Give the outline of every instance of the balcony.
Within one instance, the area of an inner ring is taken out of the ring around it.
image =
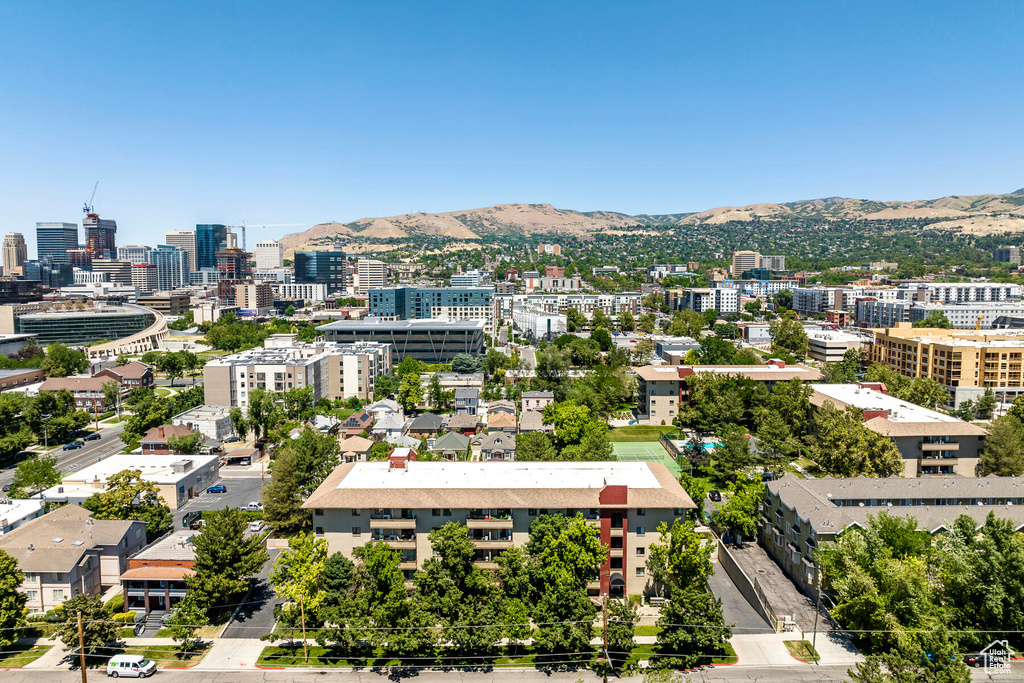
[[[922,442],[918,444],[920,450],[924,452],[935,451],[958,451],[960,444],[956,442],[942,442],[928,443]]]
[[[375,542],[385,542],[395,549],[416,549],[416,535],[411,533],[388,533],[388,530],[383,533],[375,532],[371,534],[371,540]]]
[[[512,515],[510,510],[492,510],[474,509],[469,511],[467,518],[467,525],[469,529],[511,529],[513,525]]]
[[[404,561],[399,564],[399,569],[404,571],[407,570],[417,570],[417,565],[416,561]]]
[[[416,519],[392,519],[388,517],[381,517],[371,516],[370,525],[370,529],[416,529]]]

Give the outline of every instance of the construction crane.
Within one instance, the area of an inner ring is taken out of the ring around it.
[[[94,185],[94,189],[91,196],[89,201],[83,205],[83,213],[88,214],[94,213],[93,205],[93,201],[98,187],[98,179]]]
[[[242,241],[242,250],[247,252],[246,243],[246,228],[266,228],[289,227],[296,227],[305,226],[305,223],[275,224],[268,224],[248,225],[247,226],[243,219],[238,225],[226,226],[231,229],[238,229],[241,231]]]

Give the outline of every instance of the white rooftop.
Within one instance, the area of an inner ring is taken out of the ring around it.
[[[24,519],[31,517],[40,513],[43,505],[43,501],[36,499],[5,499],[0,502],[0,534],[2,531],[3,527],[11,526]]]
[[[809,339],[824,341],[831,341],[840,343],[859,342],[865,342],[869,340],[866,336],[851,333],[839,330],[828,330],[818,327],[805,327],[804,329]]]
[[[157,484],[174,484],[187,475],[219,460],[217,455],[189,455],[173,454],[161,455],[115,454],[101,461],[65,476],[65,488],[78,482],[106,481],[110,476],[124,470],[140,470],[144,479]],[[192,460],[192,467],[185,473],[174,473],[171,464]]]
[[[818,393],[862,410],[884,410],[889,412],[888,421],[893,422],[918,423],[959,423],[959,419],[894,397],[872,389],[862,388],[857,384],[811,384],[810,388]]]
[[[338,489],[572,489],[599,489],[609,484],[625,485],[631,488],[661,488],[661,484],[645,462],[500,462],[472,463],[422,462],[414,461],[406,464],[406,469],[391,469],[388,462],[357,462],[350,472],[339,482]]]

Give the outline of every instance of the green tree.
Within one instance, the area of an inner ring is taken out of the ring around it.
[[[93,517],[97,519],[114,520],[140,520],[146,522],[147,536],[151,539],[156,537],[173,524],[173,519],[168,506],[161,495],[156,484],[142,478],[142,470],[123,470],[108,477],[105,491],[93,495],[82,503],[82,507],[93,512]]]
[[[191,593],[178,603],[167,623],[171,636],[178,645],[179,650],[184,653],[189,653],[196,649],[199,642],[198,633],[199,628],[209,623],[207,611]]]
[[[663,606],[657,624],[662,628],[657,637],[658,662],[673,667],[686,669],[710,662],[711,657],[721,654],[731,634],[731,629],[725,625],[721,601],[713,596],[701,583],[671,590],[669,601]]]
[[[186,435],[169,437],[167,441],[167,445],[171,451],[183,454],[193,454],[198,453],[203,443],[203,437],[201,433],[197,432],[192,432]]]
[[[5,551],[0,549],[0,648],[9,648],[19,639],[21,628],[24,624],[24,615],[27,596],[19,590],[25,575],[19,570],[17,560]]]
[[[430,532],[429,537],[433,555],[424,561],[414,578],[418,599],[441,627],[440,640],[451,645],[456,653],[463,654],[489,651],[501,636],[500,617],[500,587],[492,574],[474,564],[475,545],[464,525],[449,521],[443,526]]]
[[[668,334],[675,336],[683,336],[690,337],[699,341],[701,337],[701,333],[705,322],[703,317],[700,313],[690,310],[685,310],[681,311],[676,311],[668,328]]]
[[[467,353],[458,353],[453,356],[451,361],[452,371],[458,373],[472,373],[479,371],[479,363],[477,358]]]
[[[637,330],[642,333],[649,334],[653,333],[655,328],[655,316],[651,314],[645,314],[639,316],[637,320]]]
[[[708,309],[702,312],[702,316],[704,324],[709,327],[715,324],[719,317],[719,312],[714,309]]]
[[[389,375],[382,375],[376,378],[374,385],[374,400],[382,400],[396,393],[399,387],[399,381],[396,377]]]
[[[816,409],[809,447],[810,455],[823,471],[834,476],[852,477],[857,475],[883,477],[895,475],[903,471],[903,459],[890,437],[870,431],[861,421],[861,411],[852,406],[840,411],[829,401]]]
[[[646,564],[647,569],[655,586],[661,594],[676,588],[705,583],[712,572],[711,556],[715,548],[710,539],[696,532],[696,523],[692,520],[683,520],[676,518],[670,528],[665,522],[660,523],[658,529],[660,542],[651,544]]]
[[[916,321],[911,325],[915,328],[929,328],[952,329],[952,325],[943,311],[933,311],[920,320]]]
[[[858,373],[860,369],[860,355],[856,349],[850,349],[845,352],[842,360],[835,362],[826,362],[823,367],[822,371],[826,382],[831,383],[851,383],[856,382]]]
[[[41,366],[47,377],[64,377],[84,373],[89,366],[88,358],[83,351],[72,349],[61,343],[53,343],[47,347],[46,354]]]
[[[793,300],[793,295],[791,290],[785,289],[776,293],[772,298],[773,302],[781,313],[789,310],[792,308]]]
[[[984,449],[981,454],[981,475],[986,476],[992,474],[1003,476],[1018,476],[1024,473],[1024,426],[1011,413],[993,421],[989,427],[989,433],[984,442]]]
[[[715,511],[712,517],[712,521],[715,527],[720,530],[731,529],[734,533],[747,537],[755,536],[760,515],[759,511],[764,493],[764,485],[758,475],[740,475],[731,486],[731,493],[726,504]]]
[[[121,421],[121,386],[115,381],[111,380],[103,383],[102,388],[105,408],[116,408],[117,420]]]
[[[771,352],[775,354],[786,354],[798,358],[805,358],[809,350],[809,340],[803,327],[792,312],[788,312],[786,315],[769,323],[769,333],[772,341]]]
[[[639,364],[648,364],[654,351],[654,345],[652,341],[648,339],[639,339],[636,343],[631,354],[632,361]]]
[[[427,395],[429,404],[436,409],[441,409],[444,401],[444,396],[445,392],[440,383],[439,377],[437,373],[434,373],[428,385]]]
[[[181,357],[176,353],[165,353],[157,359],[157,369],[165,374],[170,380],[171,387],[174,385],[174,380],[183,376],[183,366]]]
[[[567,327],[569,332],[575,332],[580,330],[586,325],[587,321],[586,318],[575,308],[571,307],[566,310],[567,322]]]
[[[400,379],[410,374],[420,375],[423,371],[423,364],[416,359],[410,356],[406,356],[399,364],[394,374]]]
[[[266,436],[269,430],[278,420],[279,411],[276,405],[275,394],[257,386],[249,392],[249,404],[247,410],[246,422],[253,433],[254,439],[258,440]]]
[[[633,331],[636,327],[636,322],[633,315],[628,311],[624,311],[619,316],[619,326],[622,331]]]
[[[290,304],[285,310],[285,315],[289,317],[294,316],[296,310],[294,305]]]
[[[745,429],[737,425],[724,425],[717,433],[721,443],[714,451],[712,456],[715,467],[720,476],[725,476],[742,471],[754,464],[754,455],[751,451],[748,436]]]
[[[186,350],[178,351],[178,355],[181,360],[182,367],[184,371],[188,372],[192,379],[192,385],[195,386],[195,372],[205,364],[205,361],[199,357],[196,353]]]
[[[318,539],[309,534],[303,533],[289,540],[289,546],[276,561],[270,577],[270,582],[278,596],[287,600],[285,608],[294,608],[296,603],[299,608],[303,642],[304,662],[308,662],[308,650],[306,636],[306,609],[315,614],[326,595],[322,588],[322,580],[328,557],[328,547],[325,539]]]
[[[61,613],[65,620],[57,624],[52,636],[62,641],[66,649],[77,652],[82,644],[87,656],[99,648],[101,654],[105,652],[105,646],[119,639],[119,625],[110,620],[104,608],[101,598],[83,593],[79,593],[62,603]],[[79,612],[82,619],[82,640],[80,641],[78,622]]]
[[[525,462],[534,461],[553,461],[558,459],[558,454],[549,437],[544,432],[524,432],[517,437],[516,448],[516,460]]]
[[[623,667],[635,648],[634,632],[639,620],[639,615],[637,605],[628,600],[618,599],[608,599],[605,608],[608,613],[607,639],[609,655],[609,664],[613,670],[617,671]]]
[[[132,413],[124,419],[124,428],[120,437],[129,449],[138,448],[140,440],[149,429],[166,423],[171,418],[168,402],[155,394],[151,389],[137,389],[130,392],[127,401]]]
[[[995,394],[991,388],[986,387],[985,392],[979,397],[975,407],[975,413],[979,419],[986,420],[991,418],[997,406],[997,400]]]
[[[598,343],[601,351],[606,352],[611,351],[613,347],[613,341],[611,335],[607,329],[603,327],[599,327],[592,332],[590,338]]]
[[[38,492],[59,484],[62,480],[62,475],[56,467],[57,456],[37,455],[20,462],[13,477],[8,495],[12,498],[27,498]]]
[[[793,434],[782,415],[773,410],[765,410],[760,417],[756,436],[759,450],[764,457],[762,464],[777,467],[793,459],[799,453],[800,441]]]
[[[271,466],[272,480],[264,487],[262,495],[264,518],[274,531],[280,533],[292,533],[311,528],[310,512],[301,506],[339,463],[339,444],[333,436],[306,428],[298,439],[291,440],[281,448]]]
[[[295,388],[285,391],[280,395],[284,405],[284,412],[286,417],[291,420],[305,420],[311,418],[314,413],[314,395],[312,386],[299,388]]]
[[[398,394],[398,401],[406,412],[412,412],[423,399],[420,375],[413,373],[402,375],[401,383]]]
[[[230,409],[229,414],[235,432],[239,438],[244,440],[248,433],[249,426],[243,413],[240,407],[235,406]]]
[[[240,510],[225,508],[221,510],[205,513],[203,529],[194,539],[195,562],[193,566],[195,574],[187,579],[188,588],[206,610],[229,608],[236,597],[244,593],[249,587],[250,581],[268,560],[268,556],[258,535],[246,536],[250,518]]]

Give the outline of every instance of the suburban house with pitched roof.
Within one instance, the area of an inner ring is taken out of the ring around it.
[[[188,594],[187,578],[195,574],[193,567],[195,563],[194,539],[201,531],[187,530],[177,530],[128,559],[128,568],[120,575],[126,610],[141,611],[148,615],[152,612],[163,613],[170,611]]]
[[[371,433],[375,435],[379,435],[386,439],[388,439],[402,435],[405,429],[405,420],[400,414],[392,412],[387,412],[374,423]]]
[[[472,415],[467,413],[459,413],[451,416],[448,420],[446,426],[448,430],[461,433],[468,436],[476,435],[479,428],[479,419],[476,415]]]
[[[533,410],[540,412],[548,405],[554,402],[554,394],[550,391],[527,391],[522,393],[521,402],[522,411]]]
[[[340,454],[342,462],[364,462],[369,460],[370,453],[374,442],[368,439],[358,436],[351,436],[351,437],[339,439]]]
[[[516,441],[514,435],[509,435],[499,431],[488,433],[481,438],[479,443],[481,460],[489,461],[493,460],[498,461],[508,461],[515,460]]]
[[[505,412],[500,412],[489,415],[487,426],[489,433],[502,432],[508,435],[515,435],[517,431],[517,424],[515,415]]]
[[[535,410],[524,410],[520,415],[519,429],[519,433],[534,432],[554,433],[554,425],[544,423],[542,413]]]
[[[428,449],[442,460],[449,461],[463,461],[469,459],[470,445],[470,437],[455,431],[449,431],[435,439]]]
[[[350,436],[357,436],[361,434],[372,427],[374,420],[372,413],[361,411],[351,415],[342,422],[340,429],[343,434]]]
[[[480,404],[479,396],[480,392],[478,388],[457,388],[455,391],[455,409],[457,414],[462,413],[467,413],[471,415],[478,415]]]
[[[170,439],[183,437],[200,433],[189,428],[189,427],[167,424],[151,428],[140,440],[143,455],[156,455],[181,454],[179,450],[172,449],[169,443]]]
[[[409,426],[408,435],[418,439],[435,437],[443,429],[443,420],[441,416],[433,413],[424,413],[413,419]]]
[[[152,387],[154,383],[154,375],[151,367],[144,363],[134,360],[126,364],[105,369],[95,373],[93,377],[106,377],[114,380],[123,388],[128,390],[141,387]]]
[[[90,413],[98,413],[107,411],[103,389],[103,385],[112,379],[105,377],[64,377],[62,378],[50,378],[44,381],[39,387],[39,391],[51,391],[55,392],[65,390],[69,391],[75,399],[75,403],[78,408]]]

